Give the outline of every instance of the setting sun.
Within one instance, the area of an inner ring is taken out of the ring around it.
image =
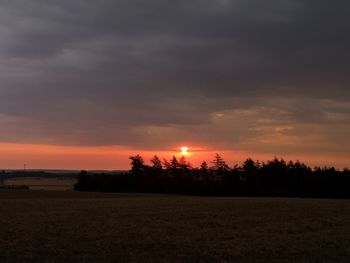
[[[180,148],[182,156],[183,155],[189,155],[189,151],[188,153],[189,149],[189,148],[184,146]]]

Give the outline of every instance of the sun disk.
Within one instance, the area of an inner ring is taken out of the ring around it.
[[[184,146],[180,148],[181,150],[182,155],[188,155],[189,153],[188,152],[189,148]]]

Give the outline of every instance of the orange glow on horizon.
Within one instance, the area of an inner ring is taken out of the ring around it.
[[[330,153],[326,152],[322,153],[286,154],[277,154],[242,151],[232,151],[216,149],[215,150],[202,148],[184,146],[170,150],[144,150],[123,146],[107,146],[103,147],[91,146],[67,146],[47,145],[25,144],[0,143],[0,169],[22,169],[25,163],[28,169],[45,169],[90,170],[127,170],[131,167],[129,157],[137,154],[141,155],[146,163],[155,155],[168,160],[175,155],[179,157],[184,155],[194,167],[198,167],[203,160],[209,163],[214,159],[215,153],[219,153],[227,162],[229,166],[242,163],[246,158],[250,157],[255,160],[265,161],[273,159],[275,156],[282,157],[286,160],[300,160],[311,166],[318,165],[325,165],[337,167],[341,169],[349,165],[349,155],[340,153]],[[333,156],[332,160],[328,159],[331,154]]]

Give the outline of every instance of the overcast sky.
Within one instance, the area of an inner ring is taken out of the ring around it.
[[[201,148],[226,151],[244,151],[283,155],[302,153],[332,153],[350,157],[350,15],[350,2],[345,0],[180,0],[174,1],[156,0],[0,0],[0,143],[12,144],[55,145],[80,147],[113,146],[131,147],[136,150],[165,150],[184,143]]]

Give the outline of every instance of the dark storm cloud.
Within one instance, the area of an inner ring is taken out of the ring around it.
[[[0,5],[0,111],[7,128],[2,128],[2,141],[12,141],[23,140],[75,144],[120,144],[143,145],[147,138],[142,138],[140,131],[153,138],[143,127],[150,126],[160,129],[181,125],[190,130],[185,135],[191,137],[195,130],[192,126],[211,125],[213,113],[238,109],[250,109],[256,107],[269,107],[288,112],[288,117],[297,122],[314,122],[325,126],[327,113],[349,114],[348,109],[331,106],[325,99],[333,101],[335,105],[347,103],[350,97],[349,74],[350,19],[347,12],[350,6],[349,1],[283,0],[260,1],[228,0],[145,1],[43,0],[1,0]],[[244,134],[245,130],[236,129],[237,133]],[[222,140],[229,140],[225,135]]]

